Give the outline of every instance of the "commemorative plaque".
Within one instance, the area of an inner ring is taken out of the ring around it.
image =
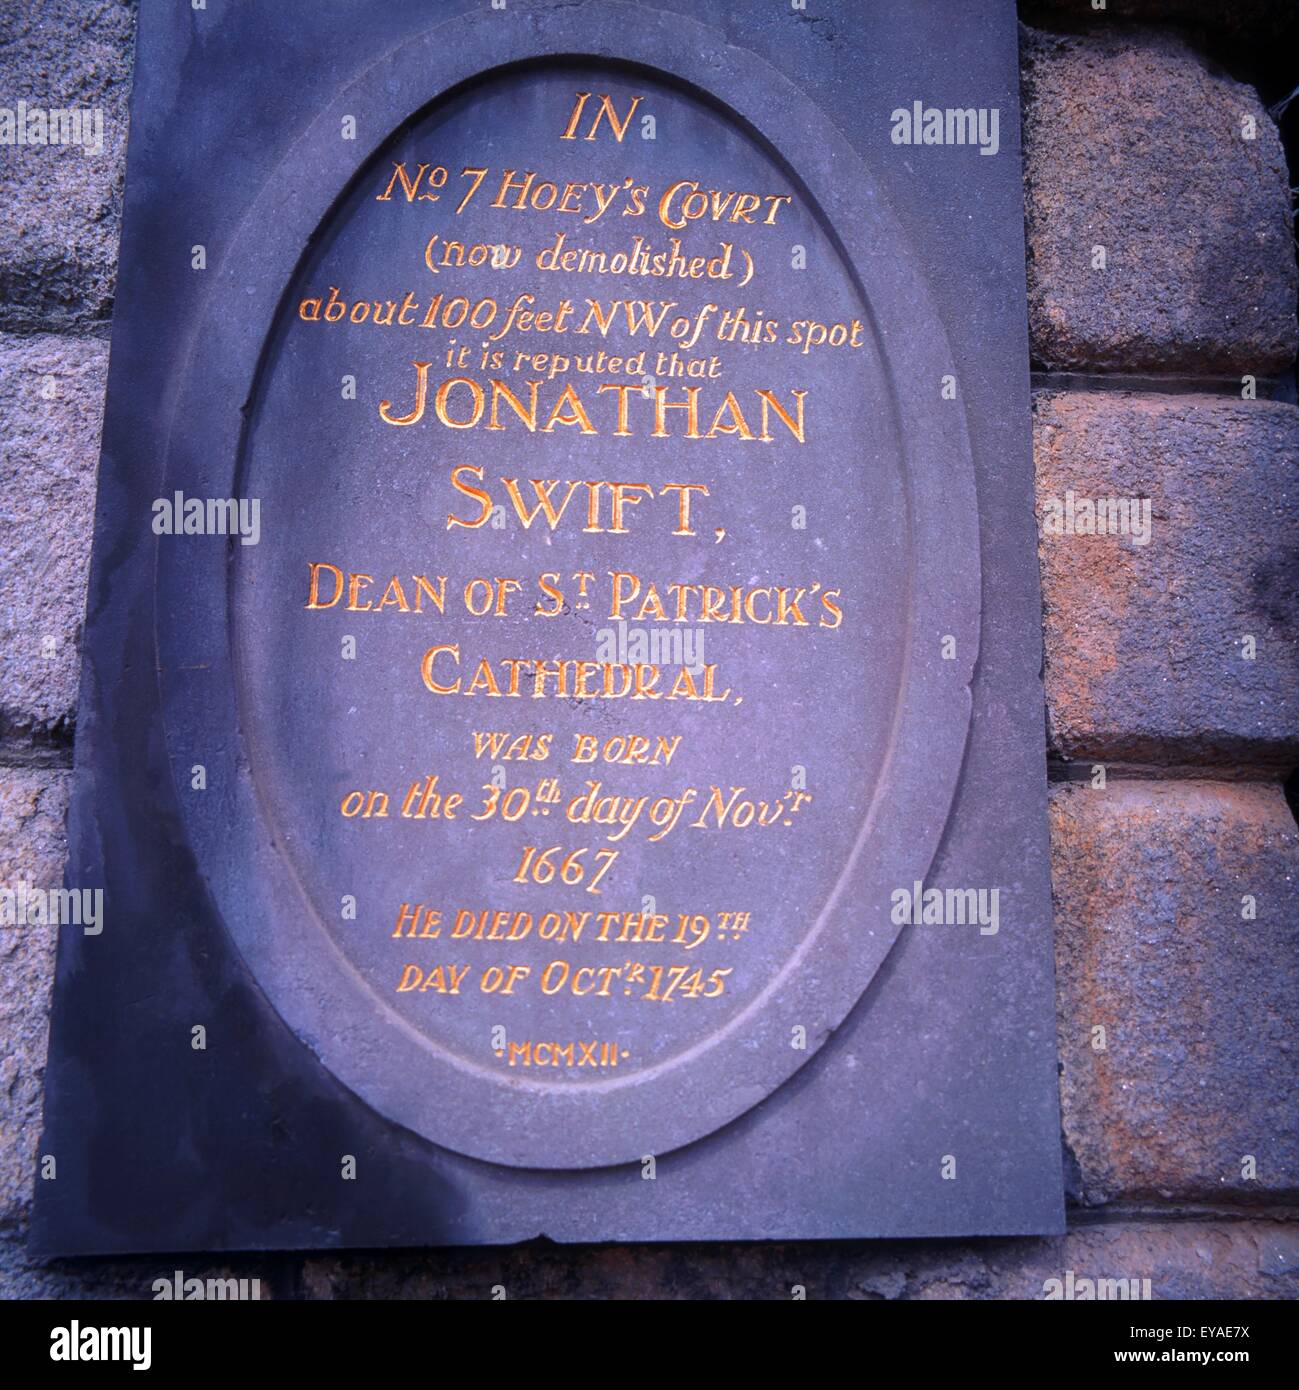
[[[141,8],[123,239],[87,622],[68,884],[104,890],[103,931],[61,938],[43,1143],[58,1177],[38,1183],[36,1242],[47,1253],[564,1240],[656,1240],[1050,1232],[1061,1224],[1038,598],[1032,520],[1014,13],[1011,4],[664,3],[353,3],[275,8],[146,0]]]

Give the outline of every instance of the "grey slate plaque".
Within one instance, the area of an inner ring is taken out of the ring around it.
[[[1040,1233],[1061,1229],[1038,588],[1032,506],[1014,12],[1010,3],[593,3],[182,5],[144,0],[78,732],[68,885],[104,890],[104,931],[61,935],[43,1147],[58,1176],[38,1183],[35,1242],[46,1253],[444,1243]]]

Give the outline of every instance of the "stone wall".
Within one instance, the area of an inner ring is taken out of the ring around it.
[[[564,1248],[247,1257],[221,1266],[186,1257],[186,1273],[259,1276],[265,1297],[486,1297],[497,1283],[512,1297],[787,1297],[797,1283],[812,1297],[1039,1297],[1049,1277],[1150,1278],[1155,1297],[1299,1296],[1299,835],[1282,783],[1299,761],[1299,413],[1294,402],[1296,263],[1285,151],[1256,90],[1213,60],[1264,50],[1295,30],[1285,6],[1260,0],[1224,8],[1205,0],[1116,0],[1102,13],[1070,0],[1041,0],[1022,32],[1029,311],[1035,369],[1035,447],[1040,511],[1063,498],[1150,497],[1150,538],[1042,535],[1061,1092],[1071,1231],[1062,1239],[785,1245]],[[134,12],[127,0],[41,0],[0,10],[0,90],[4,101],[104,109],[105,150],[4,151],[0,211],[0,616],[0,883],[60,881],[77,699],[78,659],[120,211]],[[35,929],[0,935],[0,1294],[146,1296],[166,1260],[29,1263],[23,1248],[37,1142],[54,936]]]

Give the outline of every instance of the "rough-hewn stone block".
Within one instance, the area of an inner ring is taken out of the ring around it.
[[[1200,371],[1264,375],[1278,373],[1296,356],[1296,268],[1286,163],[1277,130],[1252,88],[1210,69],[1183,41],[1167,33],[1120,30],[1077,36],[1023,32],[1024,132],[1030,321],[1034,357],[1051,367],[1126,371]],[[1104,248],[1105,268],[1094,268],[1098,248]]]
[[[41,1099],[57,929],[51,926],[0,923],[0,1227],[20,1218],[30,1201],[36,1148],[41,1128]],[[66,855],[65,818],[70,774],[62,771],[0,769],[0,888],[14,890],[21,884],[45,890],[61,887]]]
[[[31,732],[45,734],[65,727],[74,716],[79,672],[79,646],[92,529],[100,430],[108,353],[104,342],[43,334],[29,339],[0,336],[0,447],[3,451],[5,486],[0,492],[0,525],[5,537],[0,560],[0,736]]]
[[[31,109],[98,112],[102,118],[102,149],[88,154],[86,144],[0,146],[4,191],[0,204],[0,327],[27,331],[104,320],[111,312],[121,205],[135,8],[121,0],[41,0],[41,4],[0,5],[0,89],[5,107],[14,111],[21,100]]]
[[[1278,785],[1110,780],[1104,790],[1075,785],[1056,788],[1051,801],[1063,1117],[1066,1139],[1078,1162],[1085,1201],[1289,1201],[1299,1188],[1299,830]]]
[[[1076,392],[1038,395],[1035,402],[1035,455],[1045,616],[1046,686],[1052,752],[1069,759],[1287,769],[1299,761],[1299,412],[1287,404],[1204,396]],[[1086,515],[1083,504],[1110,498],[1150,499],[1150,537],[1076,534]],[[1074,534],[1048,534],[1053,519],[1067,525],[1072,492]]]

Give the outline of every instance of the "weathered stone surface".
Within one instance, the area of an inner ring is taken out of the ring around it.
[[[135,6],[122,0],[44,0],[38,5],[0,6],[0,89],[5,107],[15,110],[19,100],[37,108],[102,112],[102,150],[91,154],[85,145],[7,145],[0,148],[5,193],[0,202],[0,327],[27,330],[82,324],[107,318],[111,312],[125,154]]]
[[[163,1255],[127,1259],[62,1262],[40,1265],[29,1258],[21,1229],[0,1231],[0,1299],[86,1299],[153,1300],[157,1295],[153,1284],[161,1279],[173,1285],[178,1266],[184,1282],[196,1278],[205,1280],[205,1297],[228,1300],[241,1295],[228,1280],[250,1280],[243,1291],[251,1298],[254,1292],[251,1280],[259,1280],[255,1293],[260,1302],[272,1299],[293,1288],[295,1258],[274,1256],[240,1258],[230,1262],[215,1262],[205,1257],[179,1259]],[[206,1286],[208,1280],[221,1281],[220,1285]]]
[[[1150,498],[1149,542],[1118,535],[1039,534],[1045,614],[1046,680],[1051,749],[1068,759],[1287,769],[1299,761],[1299,483],[1299,411],[1287,404],[1204,396],[1076,392],[1038,395],[1034,404],[1038,521],[1047,522],[1069,499]]]
[[[41,925],[0,924],[0,1227],[18,1220],[30,1203],[36,1147],[41,1128],[41,1088],[46,1055],[49,1006],[57,928]],[[62,771],[0,769],[0,887],[14,889],[21,883],[44,889],[61,887],[66,853],[64,824],[70,775]]]
[[[1273,784],[1110,781],[1104,790],[1075,785],[1056,788],[1051,805],[1064,1131],[1079,1166],[1084,1200],[1095,1205],[1118,1199],[1157,1201],[1288,1201],[1299,1189],[1299,854],[1299,832],[1279,787]],[[1255,1159],[1257,1177],[1243,1176],[1247,1154]]]
[[[108,355],[106,344],[96,340],[43,335],[28,339],[0,336],[0,435],[6,483],[0,494],[0,524],[5,536],[0,565],[0,734],[58,732],[74,718],[79,670],[79,645],[92,531],[101,416]]]
[[[1030,321],[1034,357],[1050,367],[1128,371],[1200,371],[1262,375],[1280,372],[1296,355],[1296,271],[1286,165],[1277,130],[1252,88],[1213,71],[1182,40],[1166,33],[1123,30],[1078,36],[1023,32],[1024,132]],[[1106,268],[1092,268],[1095,247],[1105,248]],[[1255,122],[1255,138],[1243,138],[1245,117]]]
[[[1294,1298],[1298,1293],[1299,1229],[1277,1221],[1085,1226],[1058,1238],[980,1242],[881,1242],[872,1244],[577,1248],[525,1246],[507,1250],[310,1258],[305,1261],[301,1291],[308,1298],[491,1298],[494,1285],[504,1286],[507,1298],[592,1299],[640,1298],[789,1300],[800,1285],[809,1299],[1042,1299],[1051,1280],[1065,1281],[1070,1269],[1076,1280],[1149,1280],[1152,1298]]]

